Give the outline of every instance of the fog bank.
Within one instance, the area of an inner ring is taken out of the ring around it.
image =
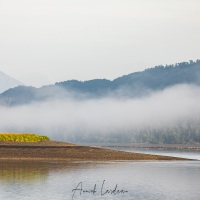
[[[74,100],[57,100],[23,106],[9,108],[1,107],[0,110],[1,117],[0,126],[0,132],[32,132],[48,136],[52,139],[57,140],[67,140],[75,142],[82,137],[87,137],[88,143],[91,136],[95,134],[102,137],[108,137],[109,134],[117,138],[121,133],[122,137],[124,132],[132,134],[135,130],[143,128],[152,128],[156,127],[160,128],[165,127],[171,127],[186,120],[195,120],[200,122],[200,108],[199,104],[200,100],[200,87],[188,85],[180,85],[160,92],[154,93],[147,97],[135,99],[123,99],[109,98],[111,97],[95,100]]]

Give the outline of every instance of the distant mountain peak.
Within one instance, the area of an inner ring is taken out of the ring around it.
[[[0,93],[2,93],[7,90],[11,88],[12,88],[16,87],[20,85],[24,85],[23,83],[11,77],[4,73],[5,72],[0,71]]]

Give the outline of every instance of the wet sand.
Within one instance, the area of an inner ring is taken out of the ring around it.
[[[78,161],[122,161],[139,160],[143,161],[148,160],[187,160],[189,159],[178,158],[166,156],[152,155],[128,152],[124,152],[120,151],[104,149],[95,147],[86,146],[82,146],[64,142],[49,141],[41,142],[4,142],[0,141],[0,159],[2,160],[6,159],[7,160],[55,160]]]

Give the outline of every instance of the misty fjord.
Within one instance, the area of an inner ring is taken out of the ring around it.
[[[2,116],[0,127],[1,131],[0,136],[0,199],[11,200],[20,199],[48,199],[57,200],[72,199],[105,200],[109,199],[120,200],[125,199],[130,200],[179,199],[184,200],[191,199],[198,200],[200,196],[199,188],[200,168],[200,111],[199,107],[200,97],[199,79],[200,75],[200,62],[197,60],[164,67],[160,66],[140,72],[121,77],[113,81],[93,80],[85,82],[73,81],[68,81],[38,88],[23,86],[9,89],[0,95],[1,101],[0,109]],[[165,81],[156,79],[157,75],[170,78]],[[172,74],[179,74],[179,80],[172,78]],[[38,136],[33,133],[40,133],[47,136]],[[41,137],[42,141],[36,140],[36,136]],[[135,84],[139,84],[136,90]],[[129,95],[131,91],[135,93]]]
[[[200,0],[194,0],[87,0],[0,0],[0,200],[200,200],[200,51]]]

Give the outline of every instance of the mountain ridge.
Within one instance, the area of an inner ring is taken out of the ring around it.
[[[200,60],[194,61],[184,62],[173,65],[168,65],[166,66],[160,65],[153,68],[150,68],[140,72],[136,72],[126,75],[117,78],[113,80],[101,79],[95,79],[86,81],[70,80],[65,81],[61,82],[57,82],[53,85],[44,86],[40,88],[29,87],[25,86],[19,86],[15,88],[10,89],[4,92],[0,96],[0,105],[20,105],[29,103],[37,101],[44,101],[48,99],[74,98],[78,99],[93,98],[100,98],[104,97],[109,96],[120,98],[120,97],[127,98],[125,97],[132,98],[139,97],[147,95],[153,92],[162,90],[168,87],[171,87],[180,84],[189,84],[200,85]]]

